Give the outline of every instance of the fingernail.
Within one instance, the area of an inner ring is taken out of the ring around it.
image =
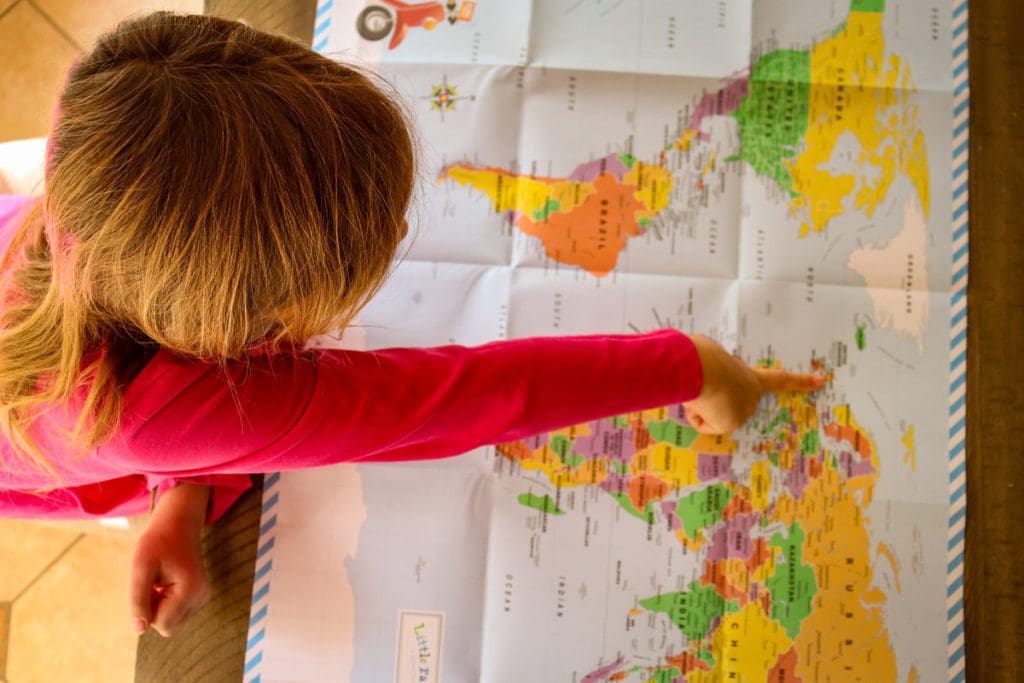
[[[140,618],[133,618],[132,623],[132,629],[136,634],[140,634],[144,632],[147,628],[147,624],[145,620]]]

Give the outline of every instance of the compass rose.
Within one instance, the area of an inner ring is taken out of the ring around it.
[[[475,95],[459,95],[456,86],[449,84],[447,80],[447,75],[443,75],[442,84],[433,86],[430,95],[419,98],[428,100],[432,109],[440,112],[441,120],[443,121],[445,112],[454,109],[457,101],[464,100],[475,101]]]

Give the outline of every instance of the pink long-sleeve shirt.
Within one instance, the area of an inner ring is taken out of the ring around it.
[[[208,522],[217,520],[251,484],[248,474],[313,467],[352,461],[394,461],[438,458],[605,416],[691,400],[701,392],[702,374],[698,355],[691,339],[675,330],[664,330],[647,334],[536,338],[496,342],[477,347],[399,348],[376,351],[319,350],[275,355],[255,354],[221,368],[160,350],[126,387],[121,427],[113,439],[80,457],[61,437],[58,428],[70,426],[76,415],[75,404],[52,407],[37,423],[36,437],[61,478],[60,482],[16,458],[8,442],[0,438],[0,516],[65,518],[140,514],[148,511],[154,486],[158,495],[176,483],[185,481],[213,486]],[[27,199],[0,196],[0,250],[5,249],[15,222]]]

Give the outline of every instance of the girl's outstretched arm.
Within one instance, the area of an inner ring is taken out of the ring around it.
[[[344,461],[429,459],[459,454],[478,446],[506,441],[607,416],[682,402],[703,430],[731,430],[750,416],[764,390],[809,390],[821,386],[807,376],[788,373],[763,378],[709,340],[664,330],[648,334],[537,338],[499,342],[471,348],[456,346],[420,349],[391,349],[374,352],[320,351],[311,356],[261,356],[220,369],[183,359],[150,365],[127,390],[123,438],[107,456],[125,458],[124,465],[149,474],[171,476],[259,472],[320,466]]]
[[[428,459],[455,455],[481,445],[513,440],[535,433],[616,414],[696,399],[703,383],[699,354],[692,340],[675,330],[642,334],[520,339],[469,348],[459,346],[362,352],[332,350],[300,355],[258,356],[220,368],[161,352],[126,390],[122,435],[102,457],[123,460],[123,467],[153,475],[184,476],[217,473],[263,472],[325,465],[343,461]]]

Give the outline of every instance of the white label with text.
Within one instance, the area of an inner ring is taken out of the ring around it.
[[[440,675],[444,620],[444,613],[399,610],[398,619],[397,654],[395,674],[395,683],[439,683],[441,679]]]

